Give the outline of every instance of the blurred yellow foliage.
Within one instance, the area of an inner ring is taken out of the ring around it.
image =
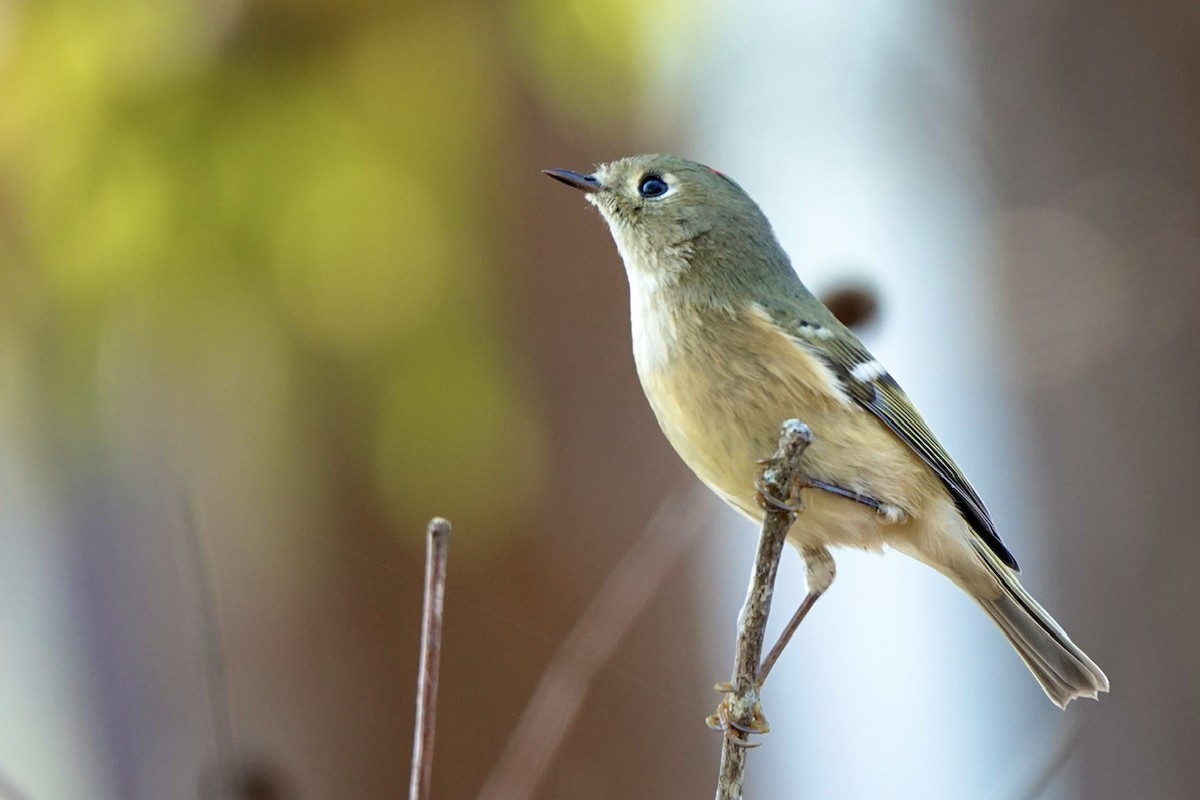
[[[625,0],[594,2],[587,0],[514,0],[510,23],[513,40],[542,96],[555,106],[556,115],[587,125],[609,127],[614,120],[627,119],[645,90],[661,51],[674,51],[695,32],[687,23],[688,17],[697,15],[697,5],[681,0],[648,3]]]
[[[0,19],[0,303],[5,373],[25,368],[22,392],[43,398],[26,425],[50,460],[65,446],[91,450],[99,462],[133,464],[166,458],[188,487],[209,498],[231,495],[275,508],[308,491],[330,460],[315,426],[345,437],[338,452],[359,459],[365,495],[404,527],[437,512],[489,532],[514,527],[541,491],[544,434],[502,334],[498,286],[512,263],[507,221],[521,210],[505,208],[495,186],[508,175],[502,154],[511,146],[511,59],[519,62],[546,99],[582,120],[626,106],[643,65],[636,32],[648,11],[626,0],[610,4],[520,0],[500,9],[486,3],[351,3],[119,0],[110,2],[20,3]],[[5,409],[17,408],[17,388],[0,389]],[[461,488],[464,463],[471,471],[471,491]]]

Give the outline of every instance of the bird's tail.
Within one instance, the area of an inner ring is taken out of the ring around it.
[[[1000,587],[1000,593],[990,596],[968,589],[974,598],[1003,632],[1053,702],[1063,709],[1073,699],[1080,697],[1096,698],[1099,692],[1109,690],[1109,680],[1090,658],[1073,643],[1061,627],[1021,586],[1014,573],[995,556],[984,542],[973,542],[978,554]]]

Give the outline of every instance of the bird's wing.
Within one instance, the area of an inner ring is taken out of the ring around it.
[[[936,439],[900,386],[850,331],[827,312],[818,319],[807,317],[799,306],[777,304],[760,308],[784,334],[828,365],[850,397],[880,420],[934,471],[950,493],[960,512],[974,531],[1004,563],[1015,571],[1020,571],[1017,562],[1002,541],[985,506],[958,466]]]

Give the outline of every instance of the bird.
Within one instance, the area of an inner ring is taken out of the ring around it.
[[[697,477],[727,503],[753,521],[762,522],[764,512],[756,484],[756,464],[774,451],[782,421],[796,417],[808,426],[814,437],[801,462],[810,490],[787,536],[806,563],[810,600],[828,590],[837,571],[829,548],[897,551],[930,566],[970,596],[1000,629],[1052,702],[1064,709],[1071,700],[1109,691],[1108,678],[1018,581],[1019,564],[1001,539],[985,505],[891,374],[801,281],[762,210],[733,178],[704,164],[672,155],[637,155],[602,164],[589,174],[562,169],[542,170],[546,175],[582,191],[606,222],[628,275],[634,362],[644,393],[666,438]]]

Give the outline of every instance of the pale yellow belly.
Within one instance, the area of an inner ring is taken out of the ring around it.
[[[809,476],[899,507],[911,518],[903,524],[893,524],[867,506],[820,491],[808,490],[803,494],[806,508],[789,534],[794,543],[874,549],[923,537],[922,520],[929,516],[945,518],[950,500],[939,480],[907,446],[865,409],[826,390],[829,382],[820,365],[792,342],[774,339],[752,328],[743,330],[735,348],[728,349],[730,331],[720,344],[707,337],[709,346],[678,354],[650,369],[639,369],[646,394],[667,438],[698,477],[734,507],[758,522],[762,514],[754,498],[758,460],[770,456],[776,447],[782,421],[797,417],[811,428],[815,439],[804,455],[804,472]],[[758,358],[737,358],[729,352],[763,354]]]

